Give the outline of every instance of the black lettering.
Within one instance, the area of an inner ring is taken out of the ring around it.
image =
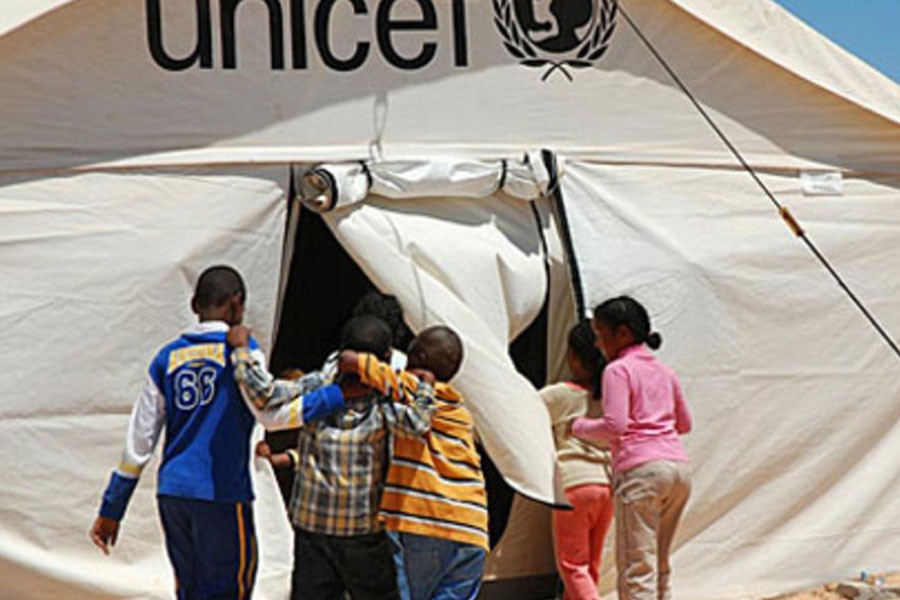
[[[366,60],[370,44],[366,42],[358,42],[354,53],[350,58],[343,60],[334,55],[330,47],[329,27],[333,9],[338,0],[322,0],[316,10],[315,23],[315,32],[316,44],[323,61],[329,67],[338,71],[351,71],[360,67]],[[367,14],[367,9],[363,0],[346,0],[351,3],[355,14]]]
[[[211,24],[209,0],[195,0],[197,17],[197,42],[192,53],[181,59],[172,58],[165,50],[163,45],[161,0],[146,0],[147,24],[148,43],[151,54],[155,62],[164,69],[172,71],[179,71],[187,69],[199,61],[200,68],[209,69],[213,66]]]
[[[236,69],[236,46],[235,42],[236,32],[236,12],[238,5],[244,0],[220,0],[220,13],[223,61],[223,69]],[[272,69],[280,70],[284,68],[283,27],[283,20],[282,11],[279,0],[263,0],[269,8],[270,46],[271,60]]]
[[[463,67],[468,66],[467,35],[467,25],[465,7],[465,0],[452,0],[454,45],[454,61],[456,67]]]
[[[411,70],[422,68],[434,58],[437,48],[437,44],[433,42],[423,43],[421,52],[413,58],[406,58],[400,55],[394,48],[391,35],[393,31],[433,31],[437,29],[437,22],[435,9],[431,0],[413,0],[420,6],[422,18],[416,20],[392,20],[390,15],[391,11],[398,0],[383,0],[379,6],[376,26],[379,46],[383,54],[390,64],[402,69]]]
[[[292,65],[294,69],[307,69],[307,45],[305,15],[305,0],[291,0],[291,27],[292,49]]]

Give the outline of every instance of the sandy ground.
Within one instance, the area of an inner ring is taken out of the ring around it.
[[[794,594],[778,596],[770,600],[847,600],[844,596],[835,592],[822,588],[816,590]]]
[[[850,596],[838,593],[838,583],[832,583],[817,589],[799,593],[780,595],[768,600],[849,600]],[[900,573],[885,575],[884,588],[900,588]],[[900,597],[900,596],[889,595],[884,597]]]

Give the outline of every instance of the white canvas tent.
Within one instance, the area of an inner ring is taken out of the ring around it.
[[[143,477],[112,560],[100,556],[85,537],[108,472],[117,459],[128,412],[152,352],[192,319],[186,302],[197,273],[210,263],[234,263],[249,279],[250,321],[265,347],[271,345],[288,258],[283,254],[291,168],[363,162],[383,178],[377,194],[324,215],[333,233],[376,286],[399,296],[414,329],[440,319],[462,331],[469,353],[458,384],[467,395],[486,446],[514,488],[544,503],[556,499],[549,427],[533,388],[513,367],[506,348],[548,302],[547,371],[552,379],[562,372],[562,338],[571,321],[570,266],[590,305],[611,294],[631,293],[646,303],[666,341],[660,355],[682,375],[697,427],[687,441],[696,475],[693,499],[675,545],[675,588],[679,598],[759,596],[874,569],[898,569],[900,506],[891,495],[900,482],[900,364],[776,213],[608,0],[590,3],[589,21],[556,13],[546,2],[257,0],[7,0],[0,23],[0,315],[6,349],[0,358],[0,449],[6,481],[0,493],[0,589],[7,598],[169,597],[172,583],[155,517],[152,468]],[[823,39],[767,0],[620,0],[624,9],[889,331],[900,332],[900,273],[892,262],[900,237],[900,88]],[[268,468],[257,464],[257,518],[262,544],[259,598],[281,598],[290,561],[290,533]],[[537,576],[553,570],[546,530],[530,525],[547,517],[536,505],[521,503],[488,571],[494,580]],[[511,169],[537,190],[549,182],[538,161],[520,164],[524,153],[543,147],[554,150],[569,229],[561,230],[546,197],[520,198],[502,183]],[[540,33],[533,21],[555,23],[555,34]],[[562,249],[569,237],[577,265]]]

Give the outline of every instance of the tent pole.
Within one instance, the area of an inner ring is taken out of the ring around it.
[[[587,310],[584,291],[577,257],[573,242],[561,187],[559,180],[558,165],[555,153],[547,149],[542,149],[541,156],[549,176],[549,180],[546,195],[550,200],[557,219],[561,238],[569,270],[571,283],[575,300],[576,312],[576,323],[587,316]]]
[[[271,341],[273,349],[278,336],[283,309],[294,251],[301,207],[300,201],[297,197],[297,193],[295,165],[291,164],[289,168],[289,175],[288,190],[286,199],[288,208],[287,222],[285,224],[285,235],[283,243],[281,269],[278,285],[277,301]]]

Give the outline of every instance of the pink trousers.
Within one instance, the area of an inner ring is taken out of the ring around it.
[[[613,503],[611,486],[602,484],[586,484],[567,488],[565,492],[569,501],[573,506],[573,510],[553,510],[553,531],[555,544],[557,567],[565,587],[564,600],[599,600],[598,585],[601,557],[605,538],[613,516]]]

